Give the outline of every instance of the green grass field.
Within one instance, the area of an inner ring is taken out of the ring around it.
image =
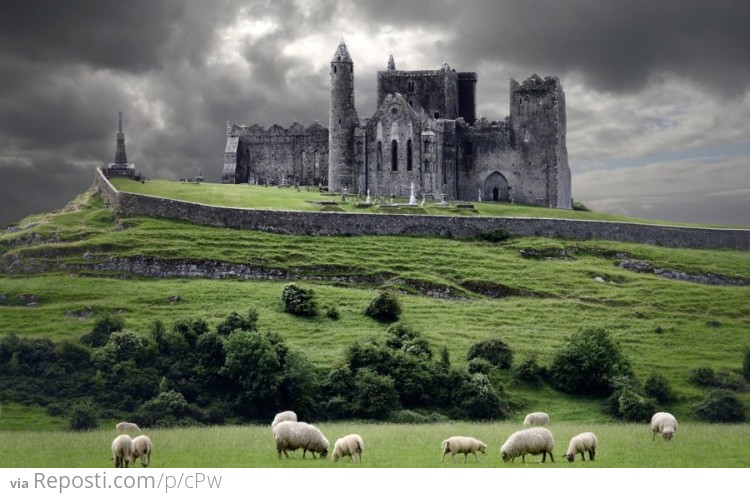
[[[231,426],[143,431],[153,439],[152,468],[289,468],[437,468],[743,468],[750,467],[750,425],[713,425],[694,423],[681,423],[674,440],[666,443],[659,435],[654,441],[648,425],[592,424],[580,421],[556,423],[549,426],[555,437],[554,462],[541,463],[541,456],[527,456],[524,464],[519,457],[513,463],[503,463],[499,453],[500,448],[510,434],[521,428],[517,423],[505,422],[479,423],[460,422],[431,425],[405,425],[338,422],[316,424],[332,443],[328,458],[312,460],[309,453],[303,459],[301,450],[290,454],[290,458],[278,459],[270,426]],[[112,466],[110,445],[116,434],[112,428],[83,433],[55,432],[0,432],[0,468],[67,468],[72,467],[103,468]],[[470,454],[465,465],[462,454],[452,464],[449,454],[441,464],[441,441],[453,435],[470,435],[483,441],[488,445],[487,455],[481,455],[478,464]],[[329,455],[336,438],[355,432],[361,435],[365,445],[362,465],[353,465],[348,458],[334,464]],[[563,458],[570,438],[583,431],[593,431],[600,440],[595,461],[581,461],[580,456],[572,464]],[[71,443],[76,445],[74,454],[70,449]]]

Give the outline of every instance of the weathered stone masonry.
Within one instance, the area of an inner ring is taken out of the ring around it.
[[[183,221],[208,226],[249,229],[298,235],[435,235],[462,238],[470,237],[482,232],[503,228],[515,235],[574,238],[579,240],[598,239],[649,244],[670,247],[695,248],[723,248],[750,250],[750,230],[695,228],[597,221],[533,218],[521,218],[370,214],[323,212],[276,211],[219,207],[117,191],[98,169],[94,180],[102,196],[117,214],[128,216],[144,216]]]

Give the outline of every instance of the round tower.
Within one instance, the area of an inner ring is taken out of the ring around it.
[[[354,100],[354,84],[353,63],[345,43],[342,39],[331,61],[330,74],[329,148],[329,163],[328,172],[329,192],[341,192],[344,187],[349,191],[353,192],[353,186],[355,182],[353,156],[353,133],[358,121]]]

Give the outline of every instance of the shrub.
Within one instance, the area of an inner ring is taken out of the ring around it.
[[[485,359],[477,357],[473,359],[468,362],[468,372],[471,374],[481,373],[482,374],[488,374],[492,370],[494,366],[490,362]]]
[[[644,390],[647,396],[654,399],[658,404],[666,404],[674,398],[674,393],[670,384],[666,377],[657,373],[652,373],[647,379],[644,384]]]
[[[744,406],[742,402],[735,394],[730,391],[722,389],[713,389],[708,394],[696,407],[694,411],[695,415],[699,418],[706,421],[728,423],[744,422],[746,416]]]
[[[257,331],[258,312],[254,309],[249,309],[247,317],[242,316],[236,312],[231,312],[217,327],[217,333],[223,336],[229,336],[234,330],[249,331]]]
[[[73,406],[69,424],[70,431],[81,431],[90,430],[98,428],[98,419],[96,411],[92,403],[88,400],[84,400],[77,403]]]
[[[747,384],[743,376],[734,372],[724,369],[716,372],[715,377],[716,386],[725,389],[737,392],[746,392]]]
[[[442,422],[448,421],[448,417],[436,412],[422,412],[414,410],[407,409],[403,410],[399,410],[393,413],[388,417],[388,421],[393,423],[408,424],[418,424]]]
[[[557,388],[567,392],[603,396],[611,393],[614,389],[614,383],[619,376],[632,376],[632,370],[628,361],[617,344],[603,328],[584,328],[577,331],[567,338],[565,346],[555,355],[550,370],[550,379]]]
[[[618,400],[619,406],[619,416],[628,421],[635,422],[649,422],[650,419],[657,410],[657,402],[652,398],[644,397],[629,389],[626,389],[620,393]]]
[[[388,290],[384,290],[374,299],[371,302],[365,311],[366,315],[378,321],[390,323],[398,321],[402,312],[401,305],[395,292]]]
[[[509,346],[499,339],[488,339],[476,343],[470,347],[466,358],[470,361],[475,358],[483,358],[499,369],[506,369],[511,367],[513,358],[513,352]]]
[[[511,238],[511,234],[507,230],[503,228],[498,228],[498,229],[482,232],[476,235],[476,239],[487,242],[497,243],[505,241]]]
[[[330,306],[326,308],[326,315],[329,319],[334,320],[339,320],[340,316],[339,312],[336,307]]]
[[[712,368],[706,367],[701,367],[699,368],[690,369],[690,374],[689,381],[693,384],[697,386],[707,386],[712,387],[716,384],[715,374]]]
[[[541,381],[544,374],[544,370],[538,363],[535,356],[530,356],[525,359],[516,366],[513,371],[513,375],[517,380],[529,383],[537,383]]]
[[[300,287],[293,283],[288,283],[283,286],[281,296],[285,312],[295,315],[302,316],[312,316],[316,315],[318,310],[313,289],[305,289]]]
[[[583,203],[574,201],[572,205],[572,209],[576,211],[590,211],[590,209],[586,207]]]
[[[461,401],[463,410],[469,419],[492,419],[505,418],[505,414],[501,407],[501,403],[500,396],[492,385],[489,379],[485,374],[478,373],[472,375],[468,381],[464,384]]]
[[[390,326],[386,331],[386,346],[394,350],[400,350],[411,355],[428,360],[432,359],[433,353],[428,341],[422,337],[420,333],[414,330],[402,323],[397,323]]]
[[[384,419],[391,413],[399,408],[399,398],[395,386],[394,381],[391,377],[379,375],[370,369],[360,369],[357,373],[354,379],[354,396],[358,415],[365,418]]]
[[[743,350],[742,374],[746,381],[750,381],[750,346],[746,346]]]
[[[142,404],[137,410],[135,419],[141,426],[151,427],[155,426],[166,427],[181,425],[191,425],[202,419],[202,415],[199,409],[194,405],[189,404],[181,393],[174,391],[168,391],[157,394],[157,396]]]

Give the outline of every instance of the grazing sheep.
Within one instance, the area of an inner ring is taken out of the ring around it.
[[[332,460],[335,462],[345,456],[350,456],[353,463],[356,463],[356,458],[358,455],[360,463],[362,462],[362,455],[364,448],[363,439],[357,434],[350,434],[336,440],[332,456]]]
[[[281,459],[282,450],[287,459],[289,456],[287,451],[303,448],[303,459],[307,451],[311,451],[314,459],[316,451],[323,459],[328,453],[329,442],[318,428],[310,424],[303,422],[288,422],[280,422],[273,430],[274,439],[279,457]]]
[[[441,462],[443,461],[446,454],[450,453],[452,461],[455,462],[455,455],[461,453],[465,455],[464,462],[465,463],[469,453],[473,454],[478,462],[480,462],[476,451],[486,454],[486,444],[472,437],[458,436],[454,436],[447,439],[442,442],[442,453]]]
[[[659,412],[654,414],[651,420],[651,429],[653,433],[652,440],[655,440],[656,433],[661,433],[665,441],[670,441],[676,432],[678,424],[676,419],[672,414],[665,412]]]
[[[133,450],[131,463],[135,464],[135,460],[140,457],[142,467],[148,467],[150,463],[150,459],[153,449],[153,445],[151,439],[144,434],[133,439]]]
[[[500,452],[504,462],[512,461],[518,456],[522,456],[522,459],[525,463],[525,454],[536,455],[543,454],[542,462],[543,464],[548,453],[553,463],[554,461],[553,452],[554,444],[553,434],[548,429],[541,427],[535,427],[514,432],[501,447]]]
[[[525,418],[523,424],[525,426],[540,426],[549,424],[550,418],[548,414],[544,412],[534,412],[528,414]]]
[[[573,462],[577,454],[580,453],[583,461],[585,461],[585,457],[584,453],[588,450],[590,460],[594,461],[598,444],[598,438],[593,432],[584,432],[574,437],[570,440],[568,449],[565,455],[569,462]]]
[[[122,434],[117,436],[112,443],[112,451],[115,468],[127,468],[132,461],[133,445],[132,439],[126,434]]]
[[[121,433],[130,432],[140,432],[140,429],[137,424],[133,423],[125,422],[121,422],[116,425],[116,430]]]
[[[282,422],[286,421],[297,422],[297,416],[295,412],[291,411],[285,411],[277,414],[276,415],[271,425],[273,429],[277,425]]]

